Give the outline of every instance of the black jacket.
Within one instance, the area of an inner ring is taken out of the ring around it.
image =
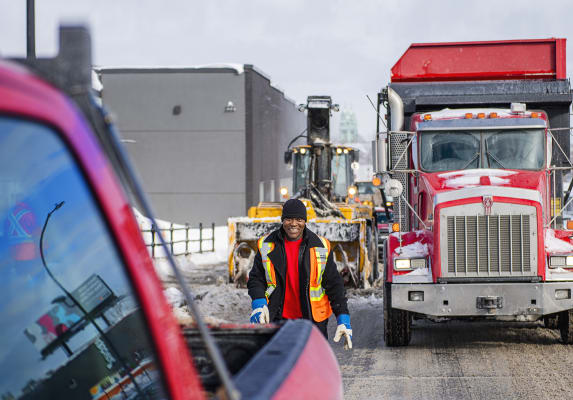
[[[285,292],[286,269],[287,263],[284,242],[285,234],[282,227],[269,235],[265,241],[275,243],[275,247],[268,255],[274,266],[277,286],[270,297],[268,306],[271,321],[279,321],[282,317]],[[312,320],[309,295],[310,275],[310,248],[315,247],[324,247],[319,237],[305,227],[299,253],[299,272],[301,308],[303,318]],[[335,315],[349,314],[343,280],[338,271],[331,251],[328,257],[322,280],[322,285],[329,299],[331,307]],[[249,294],[252,299],[265,298],[265,292],[267,285],[260,251],[257,252],[247,284]]]

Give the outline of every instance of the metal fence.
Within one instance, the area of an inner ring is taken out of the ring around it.
[[[168,248],[171,254],[175,256],[197,253],[212,252],[215,250],[215,225],[213,222],[210,228],[205,228],[201,222],[198,228],[193,228],[188,224],[181,226],[175,226],[172,222],[168,228],[158,228],[152,224],[151,229],[141,230],[147,247],[150,248],[152,258],[163,257],[161,246],[161,242],[158,235],[161,234],[166,242]],[[198,231],[198,237],[192,238],[194,231]]]

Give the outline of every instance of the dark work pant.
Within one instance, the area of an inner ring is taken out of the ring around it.
[[[321,322],[314,322],[314,324],[321,332],[325,337],[328,341],[328,334],[327,329],[328,323],[328,319],[325,320]]]

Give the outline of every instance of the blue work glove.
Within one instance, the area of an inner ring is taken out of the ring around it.
[[[343,335],[345,340],[344,349],[352,349],[352,330],[350,322],[350,316],[347,314],[341,314],[337,316],[337,324],[338,324],[335,335],[334,341],[338,343]]]
[[[267,305],[267,300],[264,298],[259,298],[252,301],[252,308],[253,310],[250,316],[250,323],[255,323],[266,324],[270,322],[269,311]]]

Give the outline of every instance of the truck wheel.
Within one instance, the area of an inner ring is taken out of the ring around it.
[[[405,346],[409,344],[411,337],[411,314],[407,311],[395,309],[391,308],[391,291],[389,283],[385,283],[384,288],[384,340],[387,346]]]
[[[558,314],[549,314],[551,315],[547,315],[543,316],[543,318],[544,326],[549,329],[559,329],[558,316]]]
[[[568,310],[559,313],[558,320],[559,327],[561,336],[561,339],[564,344],[569,344],[573,343],[573,310]]]

